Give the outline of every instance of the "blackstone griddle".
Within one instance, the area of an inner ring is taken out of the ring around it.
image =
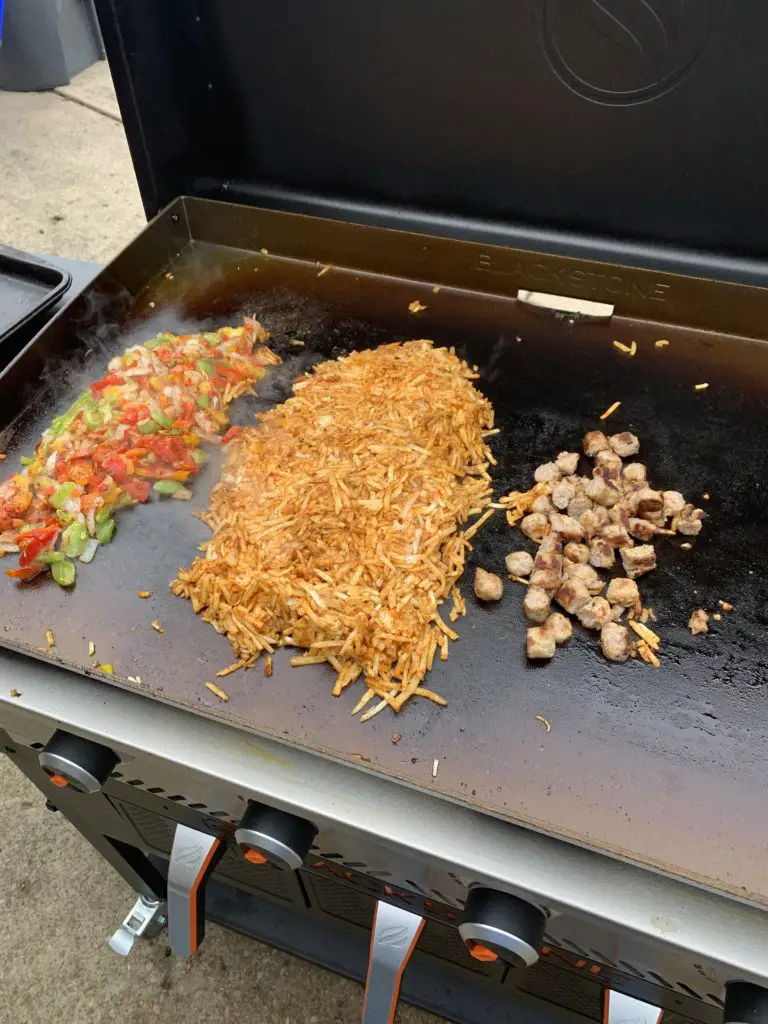
[[[218,681],[231,699],[224,704],[203,685],[233,659],[229,645],[167,589],[208,533],[198,519],[221,467],[214,457],[196,481],[191,503],[156,502],[123,515],[116,538],[66,593],[49,580],[1,586],[0,720],[8,753],[141,895],[112,944],[122,952],[169,917],[171,948],[192,954],[202,936],[206,880],[209,916],[354,976],[368,975],[365,1021],[389,1020],[405,962],[405,997],[461,1022],[578,1015],[655,1021],[659,1013],[704,1021],[763,1019],[764,952],[768,879],[764,861],[766,707],[764,491],[768,475],[768,297],[757,229],[762,213],[738,220],[756,156],[731,158],[732,190],[718,193],[719,171],[708,164],[693,190],[667,168],[660,214],[660,177],[621,182],[622,162],[651,166],[625,125],[645,119],[672,144],[691,112],[694,71],[707,66],[718,5],[672,12],[649,0],[642,10],[535,3],[517,27],[541,45],[521,73],[558,115],[558,131],[613,129],[614,164],[601,166],[601,135],[590,158],[556,160],[547,136],[515,97],[517,139],[471,121],[475,93],[452,82],[459,52],[485,83],[515,85],[491,32],[513,17],[498,4],[452,23],[441,6],[393,4],[375,16],[343,3],[332,14],[298,2],[290,12],[217,6],[103,2],[100,14],[150,224],[0,375],[0,435],[10,469],[112,356],[158,332],[209,329],[255,314],[283,360],[232,413],[241,424],[290,395],[291,382],[316,361],[394,340],[429,337],[475,363],[501,432],[493,441],[496,495],[529,487],[536,466],[580,442],[610,404],[622,402],[607,427],[638,433],[653,485],[680,490],[708,513],[702,534],[685,550],[679,537],[658,542],[659,568],[641,582],[662,639],[661,668],[603,661],[594,635],[580,629],[549,665],[527,663],[521,589],[509,582],[498,606],[480,606],[470,594],[474,566],[501,571],[505,553],[526,545],[498,512],[478,535],[461,587],[469,607],[449,656],[428,678],[449,707],[414,701],[363,726],[349,713],[361,691],[330,697],[333,674],[322,667],[291,669],[282,651],[268,680],[261,665]],[[383,60],[394,51],[401,71],[386,83],[418,106],[383,120]],[[721,600],[734,606],[701,638],[685,628],[695,607],[717,611]],[[250,27],[260,32],[258,75],[241,54]],[[618,60],[612,48],[636,45],[657,62]],[[768,18],[741,5],[740,16],[756,32]],[[203,42],[228,60],[194,64]],[[592,86],[577,71],[593,47]],[[638,344],[631,359],[612,343]]]

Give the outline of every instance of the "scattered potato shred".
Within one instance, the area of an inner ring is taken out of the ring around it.
[[[202,557],[180,572],[172,588],[229,639],[240,663],[248,664],[283,645],[304,648],[307,653],[291,659],[294,666],[328,662],[336,672],[335,697],[362,676],[366,689],[356,707],[366,720],[389,705],[398,712],[412,695],[444,705],[444,699],[421,685],[434,660],[448,658],[448,641],[458,637],[440,615],[439,605],[453,593],[453,610],[462,615],[464,602],[454,587],[463,570],[470,539],[461,529],[470,514],[479,515],[491,501],[490,456],[483,434],[493,427],[493,407],[471,384],[477,375],[451,350],[433,347],[431,341],[412,341],[360,352],[318,365],[312,373],[296,382],[292,398],[259,417],[259,423],[232,442],[221,481],[214,490],[206,520],[213,532]]]

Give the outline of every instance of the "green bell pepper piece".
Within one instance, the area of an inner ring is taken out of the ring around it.
[[[89,539],[88,533],[84,524],[80,522],[74,522],[62,533],[61,546],[61,550],[63,554],[69,557],[75,558],[82,554],[86,547]]]
[[[59,486],[49,500],[54,509],[61,510],[63,505],[70,497],[76,486],[73,482],[65,482]]]
[[[116,527],[115,520],[111,518],[101,523],[97,524],[96,531],[96,539],[102,544],[108,543],[112,540]]]
[[[163,480],[159,480],[153,486],[153,490],[161,495],[170,496],[185,488],[183,484],[177,481]]]
[[[52,576],[56,583],[63,587],[71,586],[74,582],[76,577],[76,567],[74,563],[65,559],[54,563],[51,569]]]

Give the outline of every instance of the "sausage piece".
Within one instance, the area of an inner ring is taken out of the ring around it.
[[[532,660],[549,660],[555,655],[556,642],[553,633],[544,626],[537,626],[528,629],[526,636],[526,649],[527,657]]]
[[[630,490],[638,487],[645,486],[647,482],[647,469],[645,465],[640,463],[628,463],[622,471],[622,481],[626,489]]]
[[[610,581],[606,594],[606,598],[611,604],[623,607],[628,607],[640,604],[640,596],[638,587],[633,579],[622,577],[616,577]]]
[[[619,550],[626,575],[630,578],[635,579],[656,568],[656,553],[653,545],[641,545],[634,547],[626,547]]]
[[[538,482],[548,482],[553,483],[559,481],[562,475],[561,471],[553,461],[539,466],[534,472],[534,479]]]
[[[561,606],[568,612],[572,614],[576,614],[580,608],[590,600],[590,593],[581,581],[574,579],[569,579],[557,590],[556,599]]]
[[[564,576],[566,580],[576,580],[583,584],[591,596],[599,594],[605,587],[604,582],[592,566],[578,563],[571,563],[565,567]]]
[[[623,458],[631,456],[638,453],[640,448],[639,440],[636,435],[629,432],[623,432],[612,436],[608,438],[611,449],[619,456]]]
[[[585,512],[579,517],[579,521],[584,531],[585,536],[589,541],[609,520],[607,510],[601,506],[595,506],[594,508]]]
[[[554,612],[548,616],[545,625],[545,629],[553,635],[556,645],[561,645],[567,642],[571,638],[573,631],[572,623],[567,617],[558,612]]]
[[[510,553],[506,556],[505,561],[506,570],[509,576],[526,577],[530,575],[533,569],[534,561],[533,557],[526,551],[518,551]]]
[[[605,525],[600,529],[599,538],[606,540],[613,548],[620,548],[631,545],[631,541],[628,532],[622,524],[613,522]]]
[[[594,502],[582,492],[577,494],[569,503],[567,510],[567,514],[572,518],[579,519],[583,513],[592,509]]]
[[[607,437],[602,431],[590,431],[585,436],[583,440],[583,446],[585,454],[589,457],[594,458],[598,452],[609,449],[610,447]]]
[[[549,495],[538,495],[531,505],[531,512],[538,513],[548,514],[553,508]]]
[[[584,531],[579,521],[570,517],[557,512],[552,512],[549,516],[549,521],[553,532],[559,535],[567,542],[574,541],[578,542],[584,539]]]
[[[554,507],[560,511],[564,511],[576,494],[576,489],[573,484],[566,481],[560,481],[554,485],[551,496],[551,500]]]
[[[587,564],[589,561],[590,550],[588,546],[584,544],[575,542],[569,542],[564,549],[564,557],[566,561],[576,563]]]
[[[661,493],[648,487],[645,487],[638,490],[634,496],[634,505],[637,517],[646,519],[652,522],[663,516],[664,499]]]
[[[606,481],[601,476],[597,476],[588,482],[585,488],[585,492],[586,496],[596,503],[602,506],[609,507],[615,504],[621,497],[621,493],[618,488]]]
[[[672,518],[682,512],[686,504],[684,496],[680,492],[674,491],[664,491],[662,495],[663,499],[663,510],[665,518]]]
[[[550,530],[548,517],[544,513],[536,512],[528,515],[523,518],[520,524],[520,528],[525,535],[536,542],[541,542]]]
[[[656,527],[645,519],[637,518],[632,517],[629,521],[629,534],[634,538],[647,543],[654,539],[656,531]]]
[[[607,569],[612,568],[615,563],[615,554],[614,549],[609,542],[601,538],[595,538],[590,542],[588,563],[595,568]]]
[[[600,639],[601,648],[606,659],[616,662],[624,662],[630,657],[632,650],[632,642],[629,630],[625,627],[615,622],[610,622],[603,626]]]
[[[474,584],[474,591],[478,599],[485,601],[496,601],[500,600],[503,594],[503,581],[497,574],[490,573],[479,567],[475,569]]]
[[[563,451],[559,453],[556,460],[556,464],[558,468],[564,476],[569,476],[575,474],[578,467],[579,453]]]
[[[531,621],[542,624],[546,621],[550,613],[550,607],[551,599],[549,594],[542,588],[536,586],[532,586],[528,588],[523,604],[523,609],[525,614]]]
[[[610,605],[606,599],[602,597],[593,597],[577,611],[577,616],[582,624],[585,628],[602,630],[605,625],[611,621],[611,614],[612,610]]]

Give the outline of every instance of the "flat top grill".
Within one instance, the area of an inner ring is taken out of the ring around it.
[[[451,346],[480,369],[479,388],[492,400],[501,434],[494,439],[496,494],[529,487],[534,467],[563,449],[576,449],[603,410],[617,399],[623,404],[607,426],[637,432],[652,482],[696,502],[708,491],[706,527],[690,552],[680,549],[680,538],[658,542],[659,568],[641,582],[646,604],[654,609],[663,643],[658,671],[639,663],[607,664],[598,653],[597,635],[580,629],[549,665],[526,663],[523,588],[509,582],[499,605],[479,607],[470,590],[475,565],[502,572],[504,554],[525,545],[499,511],[478,534],[461,587],[469,607],[447,663],[439,663],[427,681],[450,701],[444,710],[413,700],[396,719],[387,711],[363,727],[348,714],[362,691],[355,686],[337,701],[329,696],[334,674],[323,666],[290,669],[287,650],[275,656],[273,678],[264,678],[262,663],[218,681],[231,700],[224,705],[203,686],[234,659],[229,644],[167,589],[179,566],[190,564],[208,531],[192,514],[205,508],[221,464],[215,457],[196,481],[191,503],[159,502],[124,513],[116,540],[80,572],[75,590],[66,593],[49,580],[22,586],[0,581],[3,622],[0,644],[93,675],[95,660],[115,665],[105,682],[297,745],[486,811],[759,902],[768,902],[760,828],[767,792],[763,760],[768,736],[765,696],[768,668],[761,655],[768,604],[763,493],[768,474],[768,346],[760,342],[615,317],[608,323],[573,323],[531,313],[510,298],[421,283],[356,270],[353,259],[319,279],[317,263],[281,257],[279,239],[253,241],[251,251],[213,245],[202,232],[161,268],[148,261],[140,239],[0,380],[0,439],[8,442],[9,470],[56,414],[126,346],[165,330],[220,325],[252,311],[273,334],[272,346],[286,361],[234,408],[233,422],[251,423],[254,412],[289,396],[291,381],[312,362],[394,339],[429,337]],[[685,627],[694,607],[714,609],[721,598],[736,606],[705,637],[692,638]],[[624,358],[610,342],[637,340],[637,357]],[[428,307],[416,318],[407,309],[415,297]],[[381,232],[411,247],[418,239]],[[671,343],[661,351],[652,342],[664,335]],[[136,590],[151,590],[152,600],[138,600]],[[150,627],[154,618],[166,629],[161,636]],[[130,289],[114,287],[121,274]],[[49,627],[57,646],[45,644]],[[551,722],[549,734],[535,716]]]

